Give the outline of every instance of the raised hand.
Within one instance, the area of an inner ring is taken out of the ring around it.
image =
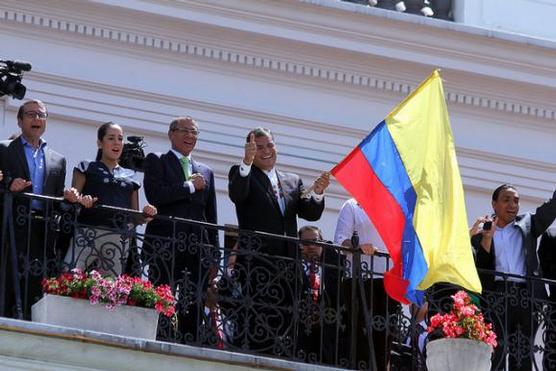
[[[251,133],[249,137],[249,141],[244,145],[245,151],[243,161],[245,165],[250,165],[253,163],[257,149],[257,146],[255,141],[255,137],[254,133]]]
[[[314,182],[312,187],[314,192],[317,194],[322,194],[327,187],[329,186],[330,182],[330,173],[328,172],[323,172],[317,178]]]

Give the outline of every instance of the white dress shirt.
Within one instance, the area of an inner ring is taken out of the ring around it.
[[[281,191],[281,186],[275,168],[270,169],[272,170],[262,170],[267,176],[268,177],[278,201],[279,206],[282,213],[284,215],[285,207],[285,201]],[[246,165],[242,160],[240,163],[239,172],[241,177],[245,177],[249,175],[252,165]],[[324,196],[324,193],[319,195],[313,191],[309,192],[309,196],[313,198],[317,201],[321,201]]]
[[[374,226],[364,211],[353,198],[346,201],[341,208],[338,218],[334,238],[334,242],[340,245],[346,240],[350,240],[354,231],[357,231],[359,238],[359,245],[372,243],[375,248],[380,252],[387,253],[385,246]],[[368,269],[372,269],[373,273],[383,273],[388,269],[392,268],[392,261],[383,257],[374,257],[371,268],[371,261],[372,257],[367,255],[362,255],[361,260],[362,265],[368,263]],[[352,264],[352,255],[348,254],[347,258]],[[387,260],[390,261],[387,268]]]
[[[515,221],[502,228],[497,226],[493,236],[493,240],[495,249],[495,271],[525,276],[526,275],[525,252],[523,248],[523,239],[521,230],[515,225]],[[507,281],[520,282],[525,282],[524,279],[509,277]],[[497,276],[494,280],[502,280],[502,277]]]

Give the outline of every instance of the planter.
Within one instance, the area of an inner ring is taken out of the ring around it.
[[[109,310],[101,303],[93,305],[87,300],[55,295],[45,295],[42,299],[32,306],[32,321],[54,325],[112,334],[124,336],[155,340],[159,315],[156,310],[132,306],[118,306],[113,310]]]
[[[427,344],[426,352],[427,354],[426,363],[428,371],[467,371],[471,370],[476,371],[489,371],[491,367],[491,360],[492,348],[484,342],[469,339],[459,338],[445,338],[432,341]]]

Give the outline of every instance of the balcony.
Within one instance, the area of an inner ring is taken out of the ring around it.
[[[93,209],[103,217],[101,225],[87,225],[81,222],[83,211],[56,198],[24,194],[4,193],[0,279],[0,337],[1,341],[0,358],[9,369],[31,361],[47,365],[52,369],[64,364],[83,367],[92,362],[100,369],[108,369],[110,362],[137,362],[137,368],[154,369],[158,362],[168,362],[168,369],[179,369],[181,362],[213,369],[225,365],[239,369],[248,367],[299,369],[317,369],[328,367],[351,369],[394,370],[424,370],[424,327],[429,314],[447,310],[449,296],[457,289],[449,284],[436,285],[426,293],[428,312],[400,305],[386,298],[382,290],[382,268],[390,269],[388,256],[379,253],[371,257],[362,256],[357,248],[347,248],[324,242],[311,242],[323,250],[310,258],[302,253],[303,242],[296,238],[203,223],[172,217],[158,216],[152,221],[168,227],[166,236],[142,233],[136,226],[144,221],[142,215],[134,211],[102,206]],[[177,300],[177,322],[160,317],[156,341],[151,341],[51,326],[29,322],[31,304],[41,296],[40,279],[76,268],[95,269],[107,275],[126,273],[170,285]],[[554,304],[537,291],[556,282],[484,271],[480,274],[495,275],[498,280],[493,291],[485,290],[477,297],[488,321],[493,323],[500,342],[492,362],[497,370],[506,370],[509,364],[523,365],[531,362],[538,368],[553,369],[556,357],[554,347],[556,320]],[[530,329],[513,326],[505,315],[510,311],[519,311],[530,325]],[[321,276],[318,288],[311,283],[312,263]],[[29,212],[30,199],[41,202],[39,209]],[[218,234],[225,237],[222,243],[208,243]]]

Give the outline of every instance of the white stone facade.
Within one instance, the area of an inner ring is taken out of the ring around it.
[[[25,74],[26,98],[39,98],[47,104],[50,114],[46,140],[68,158],[68,186],[73,166],[81,159],[92,158],[96,151],[96,128],[105,121],[121,123],[127,135],[144,135],[150,151],[159,152],[168,150],[167,127],[172,117],[188,113],[200,123],[201,135],[194,156],[215,169],[220,224],[236,224],[235,210],[227,195],[227,171],[242,156],[244,137],[250,128],[261,125],[271,128],[277,136],[280,169],[300,173],[308,184],[321,170],[327,170],[344,157],[413,88],[435,68],[441,68],[466,195],[469,220],[489,212],[490,192],[499,184],[510,181],[520,187],[523,209],[530,209],[551,195],[556,183],[556,42],[511,34],[330,0],[93,0],[0,0],[0,58],[25,60],[33,63],[33,70]],[[329,189],[325,215],[319,223],[328,239],[332,238],[337,212],[347,195],[335,181]],[[0,110],[0,136],[2,140],[18,130],[15,117],[20,101],[4,98]]]

